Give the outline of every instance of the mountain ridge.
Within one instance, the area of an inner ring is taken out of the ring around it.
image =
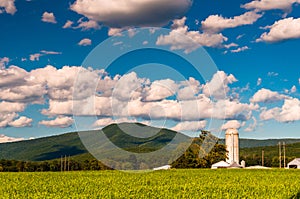
[[[65,155],[77,157],[80,159],[89,158],[93,157],[88,152],[81,140],[79,134],[80,132],[72,132],[63,134],[22,141],[7,143],[0,143],[0,159],[10,159],[28,161],[40,161],[57,159]],[[120,124],[112,124],[102,129],[108,129],[108,136],[114,143],[122,148],[135,153],[137,149],[141,152],[147,152],[157,150],[171,141],[175,135],[186,136],[181,133],[166,129],[161,129],[136,123],[124,123]],[[280,141],[285,141],[287,144],[300,143],[300,139],[269,139],[265,140],[245,139],[240,139],[240,146],[241,150],[250,151],[246,149],[249,148],[275,146]],[[129,137],[126,135],[120,133],[117,127],[121,125],[121,126],[125,127],[134,134],[138,133],[136,129],[138,129],[137,124],[144,128],[147,133],[151,134],[150,138],[148,138],[144,135],[141,139],[135,139],[134,136]],[[87,133],[95,133],[100,130],[96,130],[94,131],[87,131]],[[224,144],[224,139],[219,139],[219,143]]]

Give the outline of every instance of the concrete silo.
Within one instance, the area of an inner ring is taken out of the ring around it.
[[[231,129],[233,128],[226,130],[225,136],[226,148],[228,152],[227,154],[227,158],[226,160],[229,164],[234,163],[234,162],[239,164],[239,134],[237,129]]]

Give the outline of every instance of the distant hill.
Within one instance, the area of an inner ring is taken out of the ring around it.
[[[249,148],[258,147],[273,146],[278,145],[278,142],[285,142],[286,144],[290,144],[300,142],[300,139],[268,139],[264,140],[248,139],[239,139],[239,142],[240,148]],[[219,143],[225,144],[225,140],[224,139],[220,139]]]
[[[67,154],[72,156],[80,154],[87,153],[87,152],[80,139],[77,133],[69,133],[55,136],[47,137],[36,139],[17,142],[9,143],[4,143],[0,144],[0,159],[9,159],[31,161],[38,161],[54,159],[59,158],[63,155]]]
[[[0,159],[9,159],[29,161],[40,161],[57,159],[65,155],[70,155],[73,159],[80,160],[84,160],[94,158],[88,152],[82,143],[78,133],[74,132],[60,135],[11,143],[4,143],[0,144]],[[167,144],[173,139],[176,134],[187,140],[188,137],[180,133],[166,129],[160,129],[136,123],[124,123],[119,125],[113,124],[103,128],[103,131],[112,143],[130,152],[141,153],[155,151],[161,148]],[[278,140],[274,139],[266,140],[240,139],[241,154],[245,155],[256,154],[261,154],[261,149],[265,148],[265,154],[276,155],[278,150],[276,145],[280,141],[284,141],[288,144],[287,152],[294,156],[300,157],[300,139],[286,139]],[[80,135],[88,135],[100,133],[98,131],[88,131],[84,132],[80,132]],[[101,145],[99,151],[103,150],[104,153],[107,143],[99,141]],[[132,134],[130,135],[124,134],[119,127],[121,125],[123,130]],[[136,135],[139,134],[146,138],[137,138],[131,135]],[[219,143],[224,143],[224,140],[220,139]]]

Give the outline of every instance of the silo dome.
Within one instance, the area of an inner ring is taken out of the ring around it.
[[[237,129],[231,128],[226,130],[226,134],[233,135],[238,135],[239,134]]]

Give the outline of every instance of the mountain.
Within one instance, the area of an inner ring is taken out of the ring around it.
[[[90,137],[92,138],[86,142],[94,142],[93,138],[97,137],[100,132],[104,133],[109,141],[120,148],[130,152],[139,153],[151,152],[160,149],[169,143],[172,148],[174,142],[170,143],[175,137],[180,140],[189,140],[190,138],[180,133],[166,129],[161,129],[152,127],[137,123],[123,123],[118,125],[114,124],[110,125],[100,130],[81,132],[77,133],[77,132],[42,138],[11,143],[4,143],[0,144],[0,159],[9,159],[29,161],[39,161],[56,159],[66,155],[78,160],[83,160],[90,159],[94,156],[90,155],[84,145],[90,146],[90,143],[83,144],[81,138]],[[300,139],[284,139],[278,140],[274,139],[266,140],[240,139],[241,155],[250,154],[261,154],[261,149],[264,148],[266,155],[276,155],[278,150],[276,145],[280,141],[285,141],[288,145],[287,149],[300,151]],[[102,153],[112,153],[117,154],[118,152],[109,150],[109,142],[103,138],[96,141],[100,145],[96,149]],[[293,152],[293,155],[300,157],[300,153]],[[218,142],[225,143],[222,139]],[[130,132],[129,134],[125,134],[124,132]]]
[[[91,158],[92,156],[88,152],[81,140],[80,137],[86,141],[85,137],[93,139],[103,132],[110,141],[115,145],[125,150],[137,153],[156,151],[172,141],[175,136],[186,140],[190,138],[180,133],[166,129],[161,129],[152,127],[137,123],[123,123],[121,124],[113,124],[106,127],[101,130],[88,131],[77,133],[77,132],[42,138],[11,143],[4,143],[0,144],[0,159],[9,159],[29,161],[39,161],[56,159],[66,155],[69,156],[73,156],[85,158]],[[109,144],[101,139],[96,142],[102,148],[97,148],[98,151],[104,152],[108,151],[107,145]],[[139,134],[140,138],[131,135],[136,135]],[[123,132],[130,132],[130,135]],[[89,143],[86,143],[89,147]],[[149,135],[153,136],[148,137]]]

